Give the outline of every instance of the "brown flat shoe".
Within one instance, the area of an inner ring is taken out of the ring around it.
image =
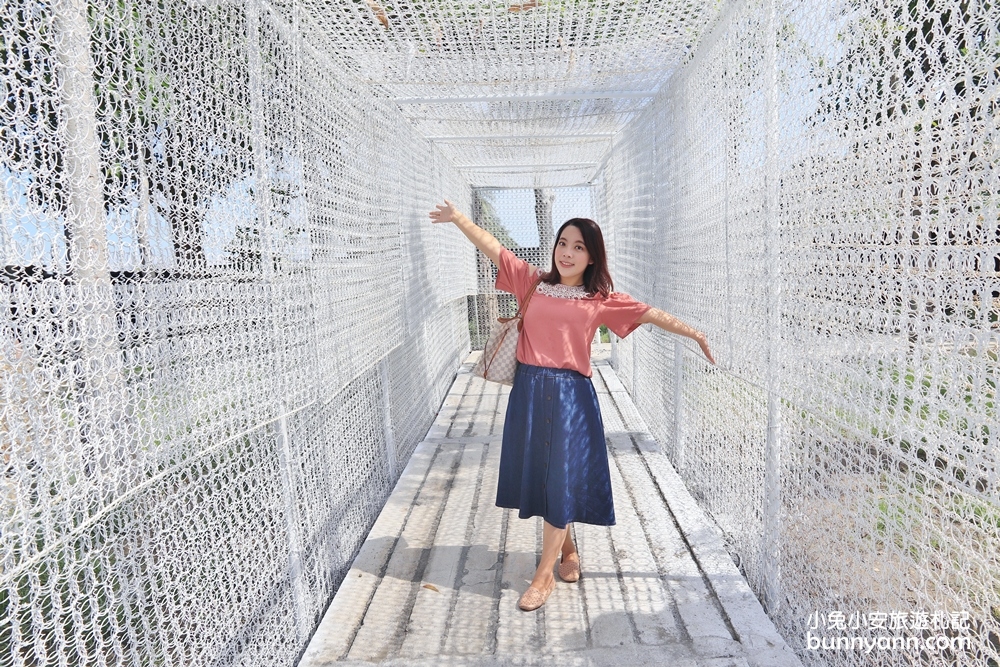
[[[574,552],[568,556],[563,557],[558,567],[558,574],[563,581],[571,583],[576,582],[580,579],[581,574],[580,563],[578,553]]]
[[[546,590],[541,590],[532,586],[522,595],[519,601],[519,608],[525,611],[533,611],[541,607],[554,589],[555,585],[554,579],[552,585]]]

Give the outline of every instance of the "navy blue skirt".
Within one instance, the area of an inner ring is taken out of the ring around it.
[[[510,394],[503,435],[496,505],[519,510],[519,518],[541,516],[551,525],[561,529],[572,522],[614,526],[615,518],[604,429],[596,393],[590,379],[575,371],[519,364]]]

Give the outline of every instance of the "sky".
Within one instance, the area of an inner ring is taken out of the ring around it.
[[[535,198],[533,189],[492,190],[492,201],[502,224],[507,228],[512,238],[520,245],[526,247],[535,247],[539,244],[535,214]],[[552,219],[554,232],[566,220],[575,217],[593,218],[591,189],[587,186],[548,189],[556,195],[553,205]]]

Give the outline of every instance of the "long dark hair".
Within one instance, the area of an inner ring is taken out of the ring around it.
[[[602,232],[596,222],[590,219],[580,218],[572,218],[564,223],[558,230],[552,252],[552,262],[550,271],[542,275],[542,281],[554,285],[560,283],[561,277],[556,266],[555,255],[559,240],[566,227],[573,226],[579,229],[590,258],[594,262],[585,269],[583,277],[583,285],[589,294],[607,297],[613,290],[613,282],[608,269],[605,246]]]

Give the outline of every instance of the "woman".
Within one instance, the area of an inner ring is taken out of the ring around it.
[[[590,344],[599,325],[604,324],[622,338],[645,322],[696,340],[709,362],[714,363],[705,335],[664,312],[613,291],[601,229],[590,219],[575,218],[564,223],[557,233],[550,271],[544,272],[517,258],[487,231],[477,226],[448,200],[429,214],[434,223],[453,222],[499,269],[495,288],[513,293],[521,304],[537,282],[536,290],[524,315],[517,353],[519,364],[510,394],[503,435],[496,505],[519,510],[520,518],[544,517],[542,556],[530,586],[518,602],[522,610],[531,611],[542,606],[555,586],[553,569],[560,553],[558,572],[563,581],[574,582],[580,578],[580,561],[568,526],[574,521],[609,526],[615,522],[605,436],[597,399],[591,380]]]

